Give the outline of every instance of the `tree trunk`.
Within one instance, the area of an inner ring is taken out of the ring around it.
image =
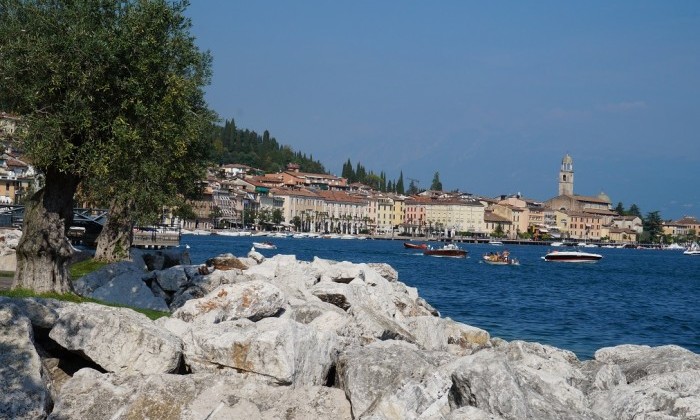
[[[129,199],[125,201],[114,198],[110,204],[107,220],[97,240],[95,259],[106,262],[114,262],[126,260],[130,258],[129,251],[132,243],[133,235],[133,223],[130,217],[130,211],[132,210],[133,200]]]
[[[73,218],[73,198],[80,180],[77,176],[60,172],[56,170],[48,170],[46,174],[46,182],[43,188],[30,197],[25,206],[23,233],[17,247],[17,266],[12,288],[24,288],[40,292],[52,292],[65,293],[73,290],[68,271],[68,263],[73,251],[65,233]]]

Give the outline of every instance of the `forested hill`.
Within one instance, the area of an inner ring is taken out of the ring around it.
[[[253,131],[237,128],[233,119],[225,121],[224,125],[215,127],[212,136],[212,158],[216,164],[240,163],[271,173],[277,172],[285,169],[288,163],[299,163],[301,172],[320,173],[326,173],[324,166],[318,161],[314,161],[312,155],[307,156],[301,152],[296,152],[288,146],[279,144],[275,138],[270,136],[267,130],[261,135]]]

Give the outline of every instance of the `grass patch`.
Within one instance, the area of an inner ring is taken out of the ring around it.
[[[103,262],[92,259],[88,259],[71,265],[69,268],[71,279],[76,280],[83,276],[95,271],[107,265],[108,263]]]
[[[162,317],[171,315],[167,312],[132,307],[125,305],[115,304],[101,301],[94,299],[82,297],[72,293],[68,293],[62,294],[53,292],[41,293],[37,293],[28,289],[14,289],[7,291],[0,291],[0,296],[3,296],[13,298],[29,298],[33,297],[44,298],[48,298],[76,303],[81,303],[90,302],[112,307],[117,307],[128,308],[145,315],[152,320],[155,320]]]

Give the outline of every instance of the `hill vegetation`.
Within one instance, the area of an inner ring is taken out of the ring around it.
[[[268,129],[261,135],[254,131],[237,128],[234,119],[224,121],[224,126],[214,126],[212,132],[212,142],[211,159],[218,164],[226,164],[235,163],[244,164],[271,173],[283,171],[289,163],[299,164],[301,172],[320,173],[328,173],[320,161],[314,161],[313,156],[300,152],[296,152],[290,147],[286,145],[280,145],[275,138],[270,136]]]

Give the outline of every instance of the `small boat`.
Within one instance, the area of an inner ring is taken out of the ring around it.
[[[277,248],[276,245],[270,242],[253,242],[253,246],[258,249],[275,249]]]
[[[700,256],[700,247],[697,242],[693,242],[683,253],[685,255],[691,255]]]
[[[435,249],[431,247],[427,247],[423,252],[424,255],[439,257],[464,258],[466,259],[467,251],[460,248],[454,244],[445,244],[443,247]]]
[[[424,243],[418,244],[416,244],[408,242],[404,242],[403,244],[405,248],[410,249],[427,249],[428,245]]]
[[[519,261],[515,258],[511,258],[509,251],[506,250],[502,253],[490,253],[483,256],[483,261],[488,264],[493,265],[519,265]]]
[[[666,250],[685,250],[686,248],[676,243],[672,243],[664,248]]]
[[[543,260],[553,262],[595,262],[601,259],[603,255],[590,253],[579,251],[552,251],[542,257]]]
[[[550,245],[553,247],[560,247],[564,245],[564,243],[562,242],[552,242]]]
[[[503,242],[495,240],[492,240],[488,242],[491,245],[498,246],[502,246],[503,244]]]

